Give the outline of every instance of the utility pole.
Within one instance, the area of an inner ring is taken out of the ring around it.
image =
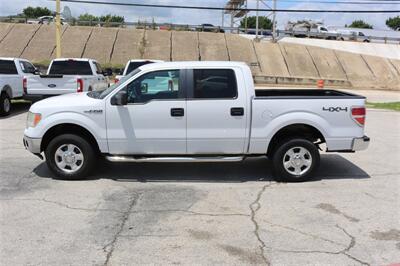
[[[248,26],[248,14],[246,11],[245,17],[245,32],[247,35],[248,30],[247,32]],[[247,0],[245,0],[245,8],[247,11],[248,5],[248,4]]]
[[[272,27],[273,31],[272,36],[273,42],[276,42],[276,36],[277,38],[276,29],[276,11],[275,11],[277,7],[277,5],[276,0],[273,0],[273,16],[272,25],[273,23]]]
[[[60,1],[62,0],[56,0],[56,57],[59,58],[61,57],[61,23],[60,12],[61,7],[60,6]]]
[[[259,23],[259,0],[256,0],[256,39],[258,39],[258,35]]]

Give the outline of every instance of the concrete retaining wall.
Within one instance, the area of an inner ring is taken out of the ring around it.
[[[111,59],[111,64],[121,65],[125,65],[129,59],[135,59],[142,58],[144,51],[142,47],[142,43],[144,36],[144,30],[128,29],[119,29],[117,38],[115,42],[113,53]]]
[[[225,34],[221,33],[215,33],[203,32],[199,34],[199,41],[200,59],[203,61],[224,61],[229,60],[228,52],[225,39]]]
[[[86,46],[86,45],[93,30],[93,28],[87,27],[83,27],[75,26],[73,27],[67,27],[63,34],[61,41],[62,53],[62,57],[73,58],[78,58],[83,56]],[[51,55],[51,59],[55,57],[55,49]]]
[[[111,28],[112,29],[97,27],[99,28],[94,28],[88,40],[82,57],[87,58],[95,58],[101,63],[109,63],[114,48],[114,44],[119,29]]]
[[[143,57],[147,59],[154,59],[167,61],[171,61],[171,31],[155,31],[151,30],[145,32],[145,40],[144,53]]]
[[[172,61],[195,61],[199,60],[199,46],[198,42],[199,34],[195,32],[174,31],[172,34]]]
[[[196,60],[220,60],[243,61],[250,65],[254,76],[261,82],[274,84],[278,83],[309,84],[319,79],[325,79],[328,84],[339,86],[351,86],[355,88],[368,88],[400,90],[400,60],[365,54],[360,54],[319,47],[315,45],[306,45],[281,41],[277,43],[253,41],[233,34],[198,32],[164,31],[68,26],[63,29],[62,42],[62,57],[87,57],[96,59],[102,63],[122,66],[130,59],[136,59],[141,58],[179,61]],[[9,24],[0,22],[0,56],[17,57],[21,56],[36,62],[40,62],[54,58],[55,49],[54,40],[54,27],[45,25]],[[362,44],[363,50],[377,50],[376,44]],[[400,46],[389,45],[388,51],[400,52]],[[320,43],[321,39],[314,42]],[[357,47],[361,44],[354,43]],[[330,43],[342,43],[330,41]],[[351,46],[351,42],[345,44]]]
[[[0,56],[11,57],[20,57],[24,51],[28,44],[32,38],[39,29],[40,25],[21,24],[17,24],[12,27],[10,32],[4,37],[0,43]]]
[[[33,37],[29,44],[29,49],[25,49],[21,57],[30,60],[34,62],[39,62],[45,59],[49,59],[56,46],[55,41],[55,30],[54,26],[42,25]],[[63,32],[65,31],[66,27],[64,27]]]
[[[5,38],[15,24],[4,23],[0,23],[0,42]]]

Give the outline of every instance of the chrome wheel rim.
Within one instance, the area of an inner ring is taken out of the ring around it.
[[[55,162],[58,168],[62,171],[66,173],[74,173],[79,170],[82,166],[84,162],[84,157],[82,152],[80,148],[73,144],[63,144],[56,150],[55,155]]]
[[[11,104],[9,99],[7,98],[5,98],[3,104],[4,111],[7,113],[10,111]]]
[[[299,147],[293,147],[288,150],[283,157],[283,165],[286,171],[292,175],[296,176],[300,176],[304,174],[311,168],[312,162],[312,157],[310,153],[306,148],[298,146]]]

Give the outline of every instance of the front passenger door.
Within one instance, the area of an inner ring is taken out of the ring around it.
[[[184,89],[180,70],[160,70],[146,73],[134,80],[124,88],[127,92],[128,98],[128,104],[124,106],[114,106],[108,103],[107,114],[107,126],[109,150],[111,154],[162,155],[186,154],[186,112],[185,89]]]

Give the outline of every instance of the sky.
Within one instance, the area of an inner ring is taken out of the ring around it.
[[[68,3],[62,3],[62,7],[66,5],[71,9],[72,15],[76,17],[83,13],[90,13],[95,15],[116,14],[125,17],[125,21],[137,22],[138,20],[151,22],[153,18],[158,23],[197,24],[210,23],[216,25],[221,25],[222,21],[222,11],[197,10],[177,9],[147,8],[141,7],[114,6]],[[288,20],[309,19],[322,20],[326,26],[343,26],[357,19],[362,19],[371,24],[377,29],[388,29],[385,24],[386,18],[400,15],[395,13],[385,14],[341,14],[319,13],[278,13],[277,18],[278,28],[283,29]],[[384,9],[391,10],[400,10],[400,2],[387,5],[385,4],[363,5],[349,5],[337,3],[333,4],[328,4],[312,3],[313,0],[298,2],[278,2],[277,8],[286,9],[323,9],[358,10],[367,9],[380,10]],[[55,2],[47,0],[0,0],[0,16],[4,16],[16,14],[22,12],[22,9],[28,6],[38,6],[47,7],[53,11],[55,8]],[[142,3],[152,4],[175,5],[185,5],[204,6],[223,7],[228,0],[121,0],[107,0],[111,2]],[[248,0],[249,8],[255,8],[256,0]],[[227,15],[225,18],[225,26],[229,26],[230,19]],[[264,1],[272,6],[272,0]],[[268,12],[260,12],[260,15],[268,15]],[[263,4],[259,8],[266,8]]]

